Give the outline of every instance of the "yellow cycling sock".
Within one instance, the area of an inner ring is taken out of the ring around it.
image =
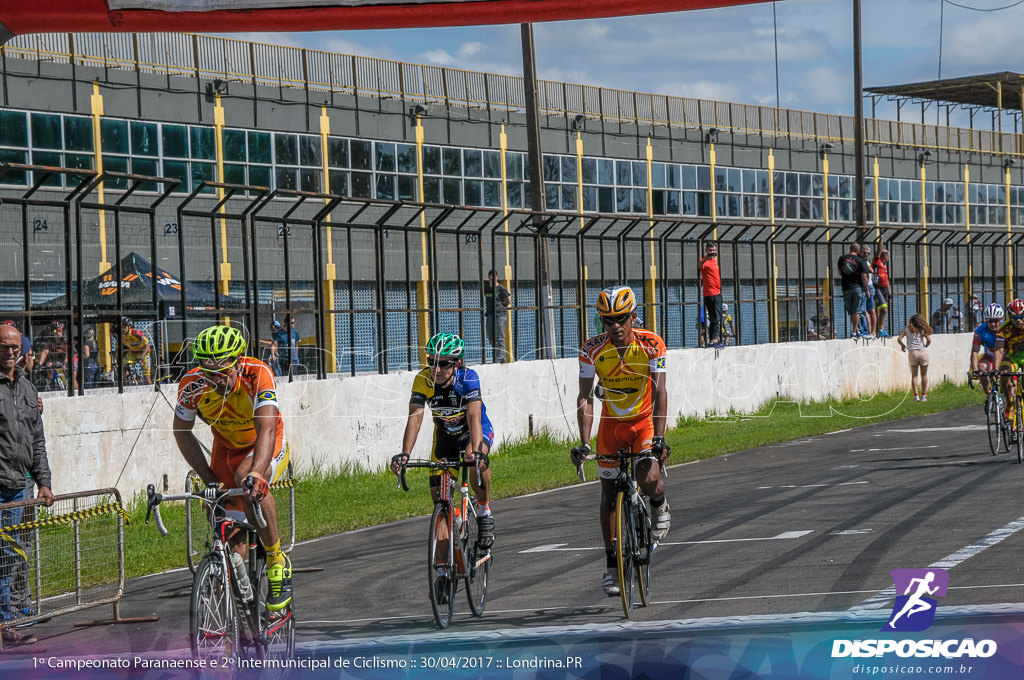
[[[267,562],[268,567],[277,564],[285,563],[285,556],[280,546],[280,540],[274,544],[266,548]]]

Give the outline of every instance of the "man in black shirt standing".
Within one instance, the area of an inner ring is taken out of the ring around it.
[[[841,278],[844,305],[851,322],[851,337],[860,337],[858,326],[861,314],[865,313],[867,296],[869,289],[869,269],[865,260],[860,257],[861,243],[855,242],[850,245],[850,251],[838,259],[837,270]]]
[[[497,272],[492,269],[488,273],[488,281],[484,283],[485,319],[485,329],[488,340],[494,351],[493,360],[498,363],[504,363],[508,360],[505,348],[506,313],[510,300],[509,291],[498,281]]]

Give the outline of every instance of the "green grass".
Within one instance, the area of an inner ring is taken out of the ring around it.
[[[878,422],[894,420],[984,403],[981,392],[945,383],[933,387],[927,403],[914,402],[905,392],[875,395],[871,398],[813,403],[773,402],[752,415],[681,419],[666,435],[672,450],[671,463],[678,463]],[[350,469],[341,471],[317,470],[301,474],[296,488],[297,538],[302,540],[430,513],[430,503],[426,470],[408,471],[409,493],[397,489],[395,475],[385,471],[373,473]],[[568,452],[573,443],[544,435],[504,444],[491,460],[496,482],[491,497],[500,499],[568,485],[576,481],[575,469],[570,465]],[[184,511],[180,503],[163,506],[163,518],[171,534],[161,538],[154,527],[144,525],[145,505],[137,500],[130,510],[133,522],[125,528],[126,568],[130,577],[185,565]],[[594,480],[597,470],[590,461],[587,477]]]

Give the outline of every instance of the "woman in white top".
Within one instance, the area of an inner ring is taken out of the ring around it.
[[[927,349],[931,341],[932,329],[921,314],[914,314],[910,318],[906,326],[900,333],[897,339],[902,351],[909,352],[908,361],[911,373],[911,383],[914,393],[915,401],[927,402],[927,373],[929,358]],[[918,373],[919,369],[921,378],[921,392],[918,391]]]

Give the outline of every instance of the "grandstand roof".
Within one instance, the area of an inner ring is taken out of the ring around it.
[[[878,95],[886,95],[893,98],[905,98],[920,101],[930,101],[959,104],[968,107],[980,107],[1020,111],[1022,107],[1022,92],[1024,92],[1024,75],[1008,71],[996,73],[889,86],[866,88],[866,92]]]

